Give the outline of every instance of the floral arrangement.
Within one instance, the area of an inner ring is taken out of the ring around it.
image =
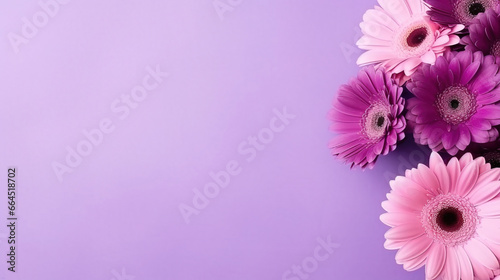
[[[397,250],[395,260],[410,272],[425,266],[426,279],[479,280],[500,279],[500,167],[500,141],[499,137],[500,115],[500,0],[378,0],[379,5],[365,12],[360,26],[363,35],[356,44],[364,51],[357,61],[361,68],[357,76],[339,88],[330,112],[331,128],[337,134],[328,144],[334,156],[353,167],[372,168],[379,157],[394,151],[406,135],[412,134],[415,142],[429,147],[432,151],[428,165],[421,164],[390,181],[390,191],[381,206],[386,212],[379,217],[390,228],[385,235],[385,249]]]

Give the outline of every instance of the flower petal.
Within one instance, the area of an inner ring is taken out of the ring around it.
[[[426,275],[427,279],[435,279],[440,275],[443,270],[446,260],[447,256],[447,252],[446,247],[440,244],[436,243],[434,243],[429,254],[429,256],[426,265]]]
[[[498,269],[499,265],[498,260],[488,247],[483,244],[482,242],[475,238],[471,238],[464,246],[464,248],[467,252],[470,258],[474,258],[481,264],[485,266],[490,269]]]
[[[492,200],[481,205],[477,206],[479,216],[494,217],[499,217],[500,219],[500,198],[497,198]]]
[[[466,196],[472,189],[477,181],[479,174],[479,167],[476,163],[472,161],[472,162],[468,163],[463,169],[458,178],[457,184],[457,188],[456,190],[458,195]]]
[[[456,253],[456,249],[453,247],[447,247],[447,257],[444,269],[444,273],[445,273],[447,279],[454,280],[460,280],[460,265],[458,257]]]
[[[474,280],[473,270],[471,262],[467,254],[464,249],[460,246],[456,246],[455,248],[456,250],[457,256],[460,266],[460,276],[462,280]]]
[[[470,192],[469,197],[470,202],[476,205],[479,205],[485,203],[498,196],[500,192],[500,181],[494,181],[487,184],[480,188],[478,187],[475,188]]]
[[[412,239],[420,236],[424,234],[424,231],[421,225],[417,223],[412,223],[408,224],[404,224],[390,229],[385,233],[385,239],[405,240]]]
[[[409,260],[416,258],[421,255],[425,253],[433,243],[433,240],[425,235],[419,237],[407,242],[396,254],[396,262],[399,264],[403,264]]]

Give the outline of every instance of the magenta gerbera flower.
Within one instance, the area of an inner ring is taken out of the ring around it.
[[[415,97],[409,99],[407,103],[407,117],[409,124],[413,129],[415,141],[423,145],[428,145],[433,151],[438,151],[444,148],[449,154],[454,155],[460,150],[464,150],[471,142],[480,143],[485,143],[493,141],[498,137],[498,132],[495,126],[500,124],[500,95],[500,76],[494,56],[485,56],[480,52],[463,51],[458,53],[447,52],[444,56],[439,57],[435,65],[423,65],[413,76],[411,81],[407,85],[408,90],[413,93]]]
[[[470,23],[478,14],[483,13],[487,10],[498,5],[498,0],[425,0],[423,1],[430,5],[430,9],[428,13],[433,21],[445,26],[450,25],[461,24],[468,26]]]
[[[437,152],[431,154],[429,167],[419,164],[418,168],[406,171],[405,176],[399,176],[390,182],[391,191],[382,205],[387,212],[380,216],[381,221],[392,228],[385,233],[386,241],[384,245],[386,249],[398,250],[395,261],[409,271],[415,270],[425,265],[426,279],[446,279],[457,280],[490,279],[498,275],[500,254],[500,169],[491,169],[482,157],[473,159],[471,154],[466,154],[459,160],[454,156],[446,165]]]
[[[404,106],[404,100],[401,96],[402,88],[396,85],[389,75],[380,69],[376,70],[372,65],[360,70],[357,77],[346,84],[341,86],[329,115],[332,122],[331,129],[340,134],[329,143],[332,154],[342,159],[348,164],[371,168],[380,154],[384,155],[396,148],[397,142],[403,139],[406,122],[402,113]]]
[[[459,36],[452,34],[463,29],[463,25],[458,25],[451,28],[441,27],[435,23],[426,15],[427,7],[419,0],[378,0],[379,6],[369,10],[363,15],[363,21],[360,25],[363,35],[356,44],[361,48],[367,51],[360,56],[356,62],[360,65],[374,64],[382,67],[397,78],[400,85],[404,83],[420,64],[425,63],[433,64],[438,56],[450,47],[460,42]]]
[[[469,34],[462,39],[462,43],[465,45],[465,49],[473,52],[480,51],[487,55],[491,54],[499,58],[500,54],[500,15],[498,7],[494,9],[490,9],[479,15],[472,21],[469,27]]]

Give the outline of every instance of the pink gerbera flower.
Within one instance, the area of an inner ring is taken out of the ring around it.
[[[391,191],[382,205],[387,212],[380,216],[381,221],[391,227],[385,235],[386,241],[384,245],[386,249],[397,249],[396,262],[403,265],[406,270],[413,271],[425,265],[427,279],[444,279],[457,280],[490,279],[498,275],[500,254],[500,168],[492,169],[482,157],[473,159],[471,154],[466,154],[459,160],[454,156],[446,165],[438,153],[432,152],[429,167],[419,164],[418,168],[406,171],[405,176],[399,176],[390,182]]]
[[[463,29],[464,25],[458,25],[452,28],[442,27],[435,23],[426,15],[427,7],[419,0],[378,0],[379,6],[369,10],[363,15],[363,21],[360,25],[363,35],[357,43],[360,48],[366,50],[358,59],[357,64],[362,65],[373,64],[384,67],[387,71],[399,79],[399,84],[403,84],[421,63],[433,64],[438,56],[450,47],[460,42],[459,36],[452,34]]]
[[[404,100],[401,96],[402,88],[396,85],[388,74],[371,66],[360,70],[357,79],[353,79],[347,84],[341,86],[329,115],[332,122],[331,129],[340,134],[329,142],[332,154],[351,164],[351,167],[355,165],[371,168],[380,154],[384,155],[396,148],[397,142],[403,139],[406,122],[402,113],[404,106]]]
[[[498,5],[498,0],[423,0],[431,7],[428,13],[432,20],[442,25],[449,25],[462,24],[468,26],[475,17],[491,8],[493,8]]]
[[[416,96],[408,100],[408,110],[407,117],[409,124],[413,129],[415,141],[420,144],[429,146],[434,151],[445,149],[449,154],[454,155],[460,150],[464,150],[471,142],[480,143],[485,143],[493,141],[498,137],[498,130],[493,126],[500,125],[500,78],[499,69],[493,56],[485,56],[480,52],[463,51],[458,53],[447,52],[444,56],[439,57],[435,65],[424,65],[413,75],[412,79],[407,85],[408,90]]]

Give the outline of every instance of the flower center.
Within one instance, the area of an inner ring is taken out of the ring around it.
[[[453,194],[441,194],[428,201],[423,208],[421,214],[421,222],[428,236],[436,241],[441,243],[446,246],[454,246],[462,244],[466,242],[473,237],[480,222],[479,216],[474,205],[464,198]]]
[[[459,22],[463,24],[467,24],[480,13],[484,13],[487,9],[493,6],[493,0],[459,0],[454,3],[454,14],[456,18]]]
[[[490,152],[489,152],[484,155],[485,161],[491,165],[491,168],[496,168],[500,167],[500,151],[492,151]]]
[[[377,125],[378,127],[382,127],[385,122],[385,118],[384,116],[380,116],[377,120],[376,126]]]
[[[428,30],[424,27],[420,27],[416,29],[412,31],[411,31],[406,40],[409,47],[417,47],[422,44],[422,42],[426,39]]]
[[[370,106],[365,112],[362,118],[361,127],[362,125],[362,133],[367,139],[376,141],[382,137],[386,134],[386,128],[388,125],[388,116],[390,112],[389,107],[381,103],[375,103]]]
[[[443,230],[449,232],[453,232],[459,230],[462,226],[464,221],[463,220],[462,214],[457,208],[451,207],[447,207],[449,208],[444,208],[440,210],[436,218],[436,222],[439,227]]]
[[[469,12],[470,14],[475,16],[479,14],[479,13],[483,13],[485,12],[485,8],[482,3],[477,3],[477,2],[469,5]]]
[[[496,41],[492,46],[490,50],[490,54],[495,56],[498,57],[500,56],[500,41]]]
[[[439,113],[443,120],[449,124],[456,125],[468,120],[476,111],[476,107],[477,108],[475,95],[469,92],[468,88],[461,86],[452,86],[445,89],[442,93],[438,94],[435,104]]]
[[[414,22],[402,27],[396,37],[394,42],[395,50],[400,57],[408,58],[406,57],[413,57],[422,55],[430,49],[434,41],[434,33],[429,23],[423,20],[419,20],[421,21]]]

